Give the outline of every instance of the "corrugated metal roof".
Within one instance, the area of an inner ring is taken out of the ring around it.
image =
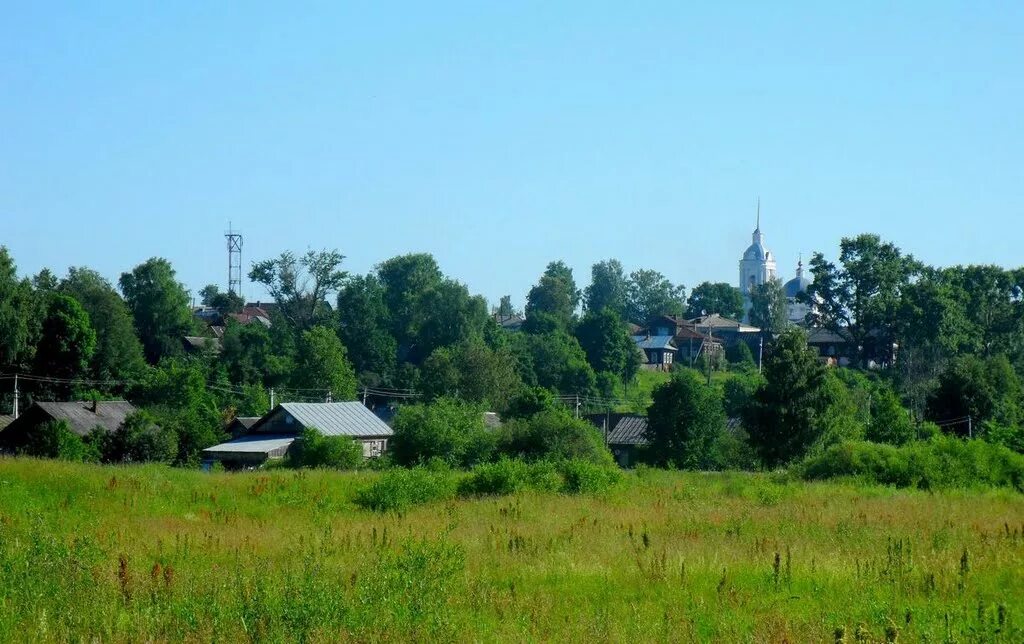
[[[72,431],[81,436],[88,434],[91,430],[98,426],[109,432],[115,431],[124,422],[125,418],[136,410],[131,404],[125,401],[97,401],[95,413],[92,401],[73,401],[69,402],[36,402],[35,404],[54,420],[65,420]]]
[[[607,443],[611,445],[635,445],[648,444],[644,434],[647,428],[647,417],[627,415],[620,418],[608,435],[607,439]]]
[[[216,458],[222,455],[241,454],[264,454],[268,456],[282,456],[289,446],[296,440],[295,436],[248,435],[204,449],[202,453],[205,458]]]
[[[367,437],[392,436],[393,432],[391,428],[360,402],[316,403],[283,403],[279,405],[305,427],[317,429],[325,435],[336,436]]]
[[[633,338],[639,348],[653,350],[664,350],[677,351],[676,347],[673,342],[673,336],[669,335],[655,335],[651,336],[635,335]]]

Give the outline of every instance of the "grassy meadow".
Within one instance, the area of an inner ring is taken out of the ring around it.
[[[846,641],[1024,641],[1024,495],[1008,490],[930,492],[838,483],[801,483],[767,475],[681,473],[647,470],[631,473],[612,491],[595,496],[540,493],[443,502],[416,507],[404,513],[375,513],[353,505],[354,494],[379,474],[281,470],[236,474],[208,474],[159,466],[115,467],[0,458],[0,641],[111,641],[178,640],[202,641],[609,640],[835,641],[839,629]]]

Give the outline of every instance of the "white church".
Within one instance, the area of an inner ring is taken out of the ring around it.
[[[752,243],[746,250],[739,262],[739,287],[744,299],[744,321],[749,321],[749,313],[751,306],[751,296],[755,288],[772,280],[778,279],[776,259],[773,253],[765,247],[763,234],[760,228],[759,204],[756,227],[752,235]],[[798,295],[806,290],[811,281],[803,276],[802,260],[797,264],[796,277],[783,284],[783,291],[787,301],[788,320],[795,323],[802,323],[810,311],[810,306],[798,300]]]

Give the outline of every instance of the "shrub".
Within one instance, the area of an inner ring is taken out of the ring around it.
[[[463,496],[482,495],[509,495],[527,490],[550,491],[558,491],[562,486],[562,479],[553,464],[543,461],[530,464],[521,460],[504,458],[495,463],[479,465],[459,483],[459,494]]]
[[[528,461],[543,460],[566,460],[579,459],[601,464],[611,465],[614,461],[599,431],[588,422],[575,418],[565,410],[547,410],[539,413],[528,419],[515,420],[502,426],[498,432],[497,452],[511,458],[520,458]]]
[[[389,511],[403,511],[415,505],[453,498],[455,491],[455,479],[449,471],[430,471],[422,467],[409,469],[397,468],[383,473],[377,480],[357,492],[354,500],[357,505],[363,508],[380,512]]]
[[[339,469],[354,469],[363,462],[363,449],[360,443],[346,436],[325,436],[318,430],[314,428],[305,428],[290,452],[291,464],[298,467],[321,467]]]
[[[54,458],[63,460],[95,462],[99,460],[99,453],[96,447],[81,438],[70,430],[67,423],[61,420],[48,422],[41,425],[29,435],[29,439],[23,450],[26,455],[44,458]]]
[[[156,426],[152,417],[145,412],[141,411],[129,415],[118,429],[110,434],[103,442],[103,461],[108,462],[157,462],[172,463],[178,455],[178,438],[174,431],[169,428]]]
[[[864,442],[848,442],[833,446],[820,454],[806,459],[793,469],[805,479],[826,479],[840,477],[853,477],[869,482],[905,487],[918,487],[924,489],[982,486],[999,487],[1010,487],[1024,492],[1024,457],[1004,447],[979,440],[966,441],[950,437],[938,437],[929,441],[921,441],[901,447]]]
[[[433,458],[440,458],[455,466],[469,466],[489,460],[493,451],[494,439],[484,425],[482,410],[473,405],[449,398],[441,398],[430,404],[420,404],[402,407],[396,415],[394,426],[394,435],[390,443],[392,455],[396,463],[409,466],[421,464]]]
[[[598,465],[586,461],[574,460],[561,463],[559,469],[564,479],[562,490],[570,494],[592,494],[604,492],[619,483],[622,479],[622,472],[614,466]]]
[[[866,436],[870,441],[902,445],[915,439],[916,435],[916,430],[907,410],[903,408],[897,396],[889,388],[881,388],[876,392],[870,423],[867,428]]]

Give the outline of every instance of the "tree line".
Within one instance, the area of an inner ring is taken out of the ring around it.
[[[494,316],[485,299],[443,272],[432,255],[419,253],[389,258],[364,275],[348,275],[338,250],[287,253],[253,264],[248,277],[272,294],[271,325],[237,323],[229,314],[242,310],[241,298],[210,285],[200,291],[201,300],[225,317],[219,351],[185,352],[183,336],[211,336],[209,326],[191,314],[191,297],[166,259],[152,258],[121,275],[116,286],[89,268],[73,267],[61,278],[48,270],[21,278],[7,249],[0,249],[0,371],[45,377],[25,383],[23,390],[30,399],[126,397],[145,409],[156,425],[172,428],[179,441],[172,460],[193,463],[200,449],[223,438],[224,421],[235,415],[255,415],[267,412],[271,388],[279,400],[354,399],[361,388],[401,392],[423,403],[448,398],[507,414],[537,401],[571,394],[615,401],[636,379],[641,359],[631,335],[654,315],[743,317],[743,299],[736,287],[723,283],[702,283],[689,291],[654,270],[625,271],[615,258],[593,264],[589,285],[581,289],[565,262],[551,261],[529,291],[521,312],[504,296]],[[970,417],[970,432],[1022,450],[1022,272],[993,266],[929,267],[872,234],[841,241],[837,262],[816,253],[810,263],[811,285],[801,297],[811,310],[805,325],[829,330],[848,342],[855,360],[849,369],[827,369],[788,320],[780,281],[761,285],[752,295],[751,321],[762,329],[765,346],[764,373],[758,373],[747,345],[733,346],[710,367],[720,372],[710,388],[681,364],[674,378],[656,391],[649,414],[652,461],[684,467],[780,464],[838,440],[860,438],[894,442],[939,431],[967,433],[967,425],[945,423]],[[519,332],[506,331],[499,323],[523,314]],[[744,431],[728,433],[722,423],[741,418]],[[881,364],[869,364],[868,355],[887,355]],[[0,397],[10,409],[10,390]]]

